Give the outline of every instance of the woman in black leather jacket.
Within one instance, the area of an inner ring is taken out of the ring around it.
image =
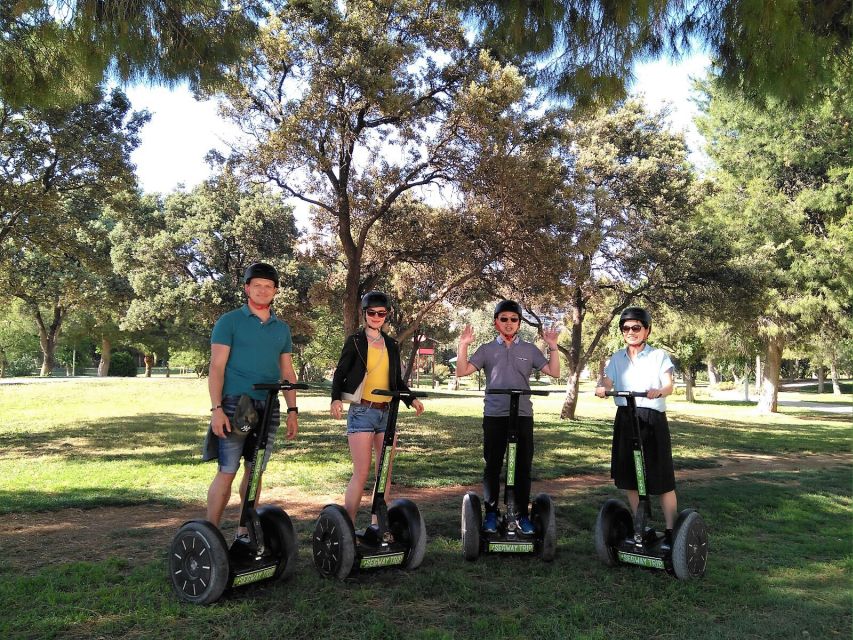
[[[361,303],[364,327],[346,339],[333,377],[330,413],[336,420],[342,417],[343,400],[350,402],[347,418],[347,434],[353,466],[353,473],[345,494],[345,507],[354,526],[370,469],[371,460],[374,456],[378,463],[388,417],[388,397],[372,394],[374,389],[409,390],[402,377],[399,348],[397,342],[381,331],[391,307],[388,296],[384,292],[372,291],[363,296]],[[418,398],[405,402],[420,415],[424,408]],[[390,494],[386,490],[386,501]]]

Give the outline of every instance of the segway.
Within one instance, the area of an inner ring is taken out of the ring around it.
[[[633,518],[629,509],[622,501],[615,499],[607,500],[598,514],[594,535],[596,551],[602,562],[611,567],[622,563],[666,571],[684,581],[700,577],[705,573],[708,551],[708,533],[703,519],[695,509],[684,509],[678,515],[673,528],[671,548],[664,544],[664,535],[648,525],[652,516],[651,501],[646,491],[643,445],[636,410],[636,397],[646,397],[646,392],[608,391],[606,396],[625,397],[633,425],[632,446],[639,497],[639,506]]]
[[[269,505],[255,510],[255,503],[262,476],[262,463],[266,449],[273,404],[278,392],[309,388],[304,384],[285,382],[253,385],[253,389],[268,391],[263,415],[254,427],[246,423],[243,428],[248,431],[243,450],[252,452],[246,463],[253,469],[243,500],[239,526],[248,528],[248,542],[235,540],[229,550],[220,529],[207,520],[193,520],[184,524],[173,539],[169,554],[169,572],[172,585],[180,600],[196,604],[209,604],[219,599],[225,590],[267,580],[285,579],[294,572],[296,557],[296,543],[292,523],[285,511],[278,507]]]
[[[407,499],[395,499],[388,508],[385,499],[400,400],[404,398],[427,397],[424,392],[373,390],[372,394],[390,397],[387,424],[379,459],[377,476],[374,487],[371,516],[376,516],[377,523],[362,530],[355,530],[347,512],[341,505],[333,504],[325,506],[316,523],[313,535],[313,557],[316,568],[323,577],[345,579],[354,571],[396,566],[411,570],[419,567],[425,554],[426,538],[425,524],[415,503]]]
[[[505,514],[498,513],[497,533],[488,533],[483,530],[483,515],[479,496],[473,492],[467,492],[462,501],[461,526],[463,555],[466,560],[472,561],[477,559],[481,553],[500,553],[537,554],[545,561],[553,561],[556,549],[556,526],[553,500],[544,492],[535,497],[530,510],[530,519],[534,526],[534,534],[524,535],[517,527],[518,511],[515,496],[515,472],[518,437],[517,421],[520,395],[548,395],[549,391],[522,389],[490,389],[486,394],[502,394],[510,396],[510,408],[506,455],[506,476],[504,496]]]

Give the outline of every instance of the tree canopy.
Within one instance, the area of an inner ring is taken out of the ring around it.
[[[216,0],[32,0],[25,2],[5,2],[0,5],[0,101],[15,106],[69,106],[87,100],[92,91],[110,76],[122,82],[137,81],[174,83],[186,80],[192,88],[216,82],[226,64],[239,59],[254,36],[258,2],[224,2]]]
[[[801,105],[817,88],[831,86],[834,74],[845,64],[853,39],[853,9],[849,0],[784,0],[779,2],[698,0],[634,0],[616,3],[599,0],[549,0],[538,2],[523,0],[462,0],[461,4],[480,22],[485,43],[505,56],[531,60],[537,77],[554,95],[568,98],[581,107],[624,97],[634,63],[664,55],[677,58],[696,50],[707,51],[723,85],[759,102],[769,97]]]

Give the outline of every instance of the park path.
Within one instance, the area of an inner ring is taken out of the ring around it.
[[[203,517],[204,505],[189,505],[181,510],[154,504],[123,507],[99,507],[92,509],[65,509],[61,511],[6,514],[0,521],[0,547],[3,551],[0,563],[25,573],[34,573],[47,566],[78,561],[102,561],[107,558],[118,558],[129,569],[162,557],[177,529],[188,519]],[[853,468],[853,456],[849,453],[833,454],[778,456],[738,453],[720,461],[720,466],[677,471],[678,482],[701,481],[771,471],[793,471],[845,465]],[[310,495],[295,489],[276,487],[264,491],[264,502],[282,504],[300,528],[314,520],[323,506],[341,500],[341,495]],[[533,482],[533,494],[543,491],[557,497],[593,487],[610,485],[611,479],[605,474],[587,474]],[[450,499],[457,501],[467,490],[480,491],[479,485],[433,488],[394,487],[394,496],[410,498],[423,507]],[[239,517],[239,502],[235,496],[226,511],[223,522],[236,522]]]

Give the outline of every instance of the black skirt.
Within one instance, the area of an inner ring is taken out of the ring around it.
[[[659,495],[675,490],[675,482],[670,435],[666,414],[649,408],[637,408],[637,413],[643,445],[647,495]],[[611,464],[611,475],[617,487],[624,490],[637,490],[637,480],[634,466],[632,442],[633,427],[628,407],[618,407],[614,425]]]

